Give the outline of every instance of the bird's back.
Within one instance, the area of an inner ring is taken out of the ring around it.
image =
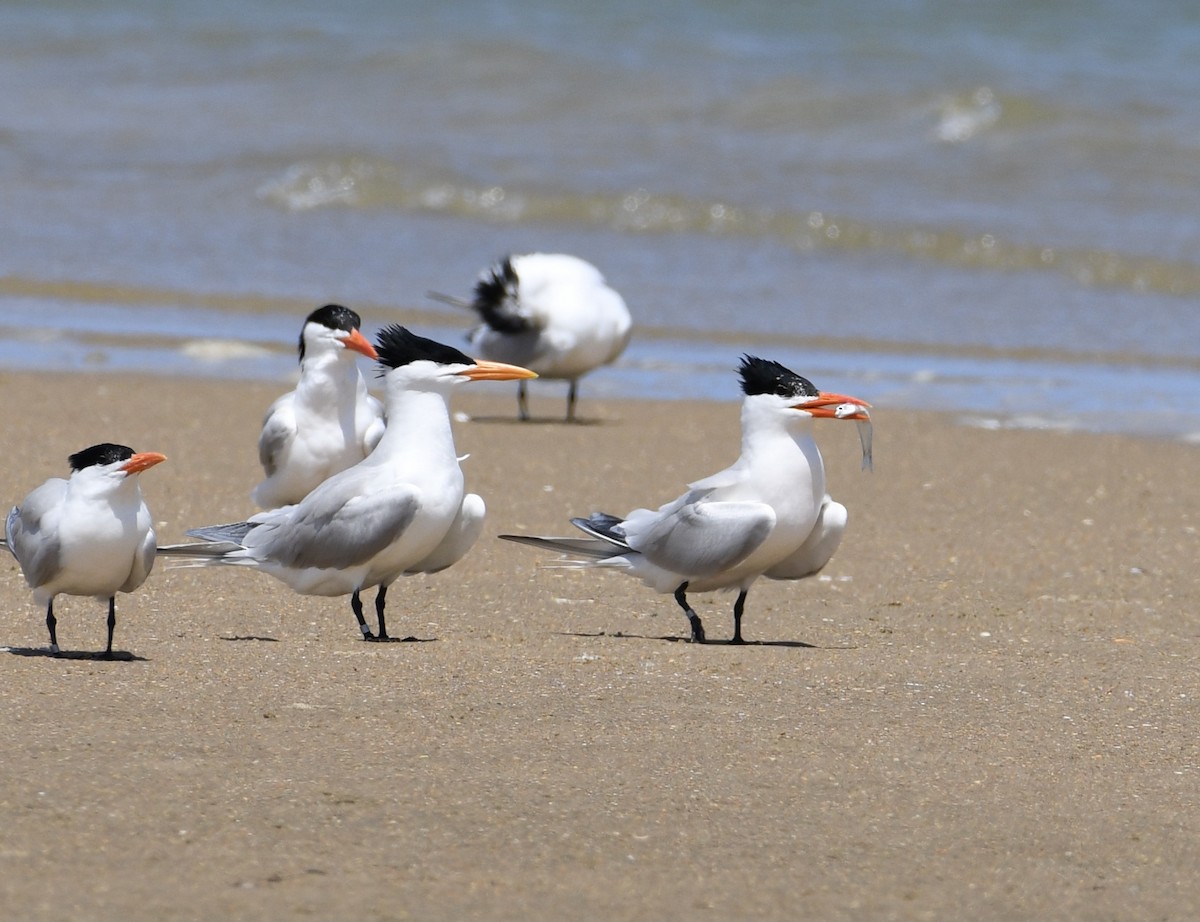
[[[535,253],[511,258],[519,282],[519,304],[509,308],[526,319],[527,327],[519,332],[501,332],[485,325],[477,329],[472,339],[475,348],[486,358],[523,365],[548,378],[576,378],[601,365],[614,361],[629,343],[632,321],[623,298],[605,282],[603,275],[588,262],[566,254]]]

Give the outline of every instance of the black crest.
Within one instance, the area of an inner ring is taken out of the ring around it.
[[[68,457],[72,471],[80,471],[91,466],[102,466],[130,459],[134,453],[132,449],[126,446],[112,443],[101,443],[84,449]]]
[[[361,328],[361,317],[354,311],[338,304],[328,304],[311,312],[305,320],[305,326],[309,323],[317,323],[333,330],[341,330],[348,333]],[[303,327],[299,339],[299,356],[302,361],[305,354]]]
[[[401,325],[395,324],[382,327],[377,336],[375,346],[384,371],[397,368],[419,360],[426,360],[446,365],[454,364],[475,365],[475,360],[451,346],[417,335]]]
[[[816,397],[819,392],[812,382],[776,362],[744,354],[739,370],[745,395],[772,394],[785,398],[798,397]]]
[[[488,327],[500,333],[517,334],[530,328],[529,320],[514,309],[519,299],[519,280],[510,256],[507,256],[482,274],[475,287],[473,306]]]

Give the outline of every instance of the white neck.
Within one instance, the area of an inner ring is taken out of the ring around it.
[[[296,388],[296,398],[299,403],[318,409],[336,407],[339,418],[346,416],[352,421],[360,389],[365,391],[365,384],[354,360],[343,360],[341,352],[323,352],[318,354],[308,355],[302,360],[301,378]]]
[[[803,489],[805,479],[809,482],[812,492],[819,497],[825,494],[825,479],[823,462],[813,435],[813,421],[811,417],[799,414],[781,414],[777,411],[745,402],[742,409],[742,461],[751,470],[759,468],[773,480],[793,478],[792,487],[796,490]]]
[[[450,420],[448,395],[439,389],[412,389],[397,385],[389,381],[385,398],[387,426],[379,444],[367,460],[376,459],[381,463],[394,461],[407,455],[427,459],[434,458],[452,463],[457,468],[457,460]]]
[[[111,475],[106,475],[94,470],[88,470],[74,473],[68,481],[68,491],[75,498],[90,501],[107,502],[115,507],[134,506],[140,505],[141,501],[140,487],[136,475],[127,475],[118,481]]]

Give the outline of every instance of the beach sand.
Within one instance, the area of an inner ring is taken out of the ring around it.
[[[13,560],[2,563],[0,916],[7,919],[171,920],[244,919],[1190,919],[1200,905],[1200,662],[1195,563],[1200,544],[1195,447],[1120,437],[975,429],[936,414],[875,413],[875,473],[861,472],[854,426],[820,425],[831,492],[851,510],[845,542],[820,580],[757,583],[748,598],[745,647],[683,644],[687,623],[671,599],[615,574],[549,569],[550,556],[493,538],[500,532],[569,534],[568,516],[658,504],[737,457],[737,404],[595,401],[583,390],[585,425],[515,424],[509,389],[457,394],[457,438],[469,484],[490,507],[485,536],[453,570],[393,586],[389,629],[418,643],[362,643],[345,599],[302,598],[265,575],[233,570],[157,569],[141,591],[118,598],[117,662],[45,656],[46,629]],[[163,543],[180,540],[186,527],[244,518],[259,474],[254,446],[262,410],[285,387],[110,375],[2,375],[6,501],[65,471],[67,454],[106,439],[170,456],[141,479]],[[58,635],[66,651],[103,648],[104,607],[92,599],[62,599]],[[712,639],[731,635],[731,595],[693,597]],[[560,415],[560,392],[533,400],[534,413]]]

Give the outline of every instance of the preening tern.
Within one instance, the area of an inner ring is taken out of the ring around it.
[[[632,321],[622,296],[608,285],[599,270],[588,262],[567,254],[534,253],[506,257],[481,273],[471,302],[432,292],[432,298],[474,310],[483,321],[470,332],[469,341],[477,354],[492,360],[528,367],[542,378],[568,380],[569,386],[566,418],[574,421],[579,379],[592,370],[615,361],[629,344]],[[521,420],[529,419],[525,380],[518,384],[518,407]]]

